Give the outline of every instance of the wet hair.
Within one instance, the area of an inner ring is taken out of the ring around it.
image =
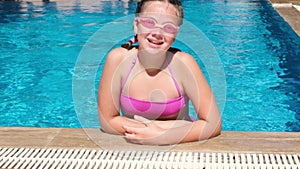
[[[137,43],[137,35],[134,36],[128,41],[121,45],[121,47],[128,49],[128,50],[132,48],[133,46],[132,45],[136,43]]]
[[[136,16],[142,12],[145,6],[146,2],[156,2],[154,1],[166,2],[172,4],[177,10],[177,15],[180,19],[180,26],[182,23],[184,15],[182,5],[180,0],[140,0],[142,1],[138,1],[136,10],[135,14]],[[136,35],[128,41],[121,45],[124,48],[128,49],[128,50],[132,48],[132,45],[136,43],[137,41],[137,35]]]
[[[147,2],[156,2],[154,1],[166,2],[172,4],[175,8],[176,10],[177,8],[177,15],[181,20],[180,25],[182,22],[182,20],[184,16],[182,5],[180,0],[142,0],[138,2],[135,14],[138,15],[140,12],[141,14],[145,6],[146,1]]]

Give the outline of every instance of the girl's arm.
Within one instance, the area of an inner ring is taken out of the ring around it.
[[[119,111],[120,107],[119,102],[119,98],[121,90],[121,81],[122,63],[126,58],[123,57],[127,54],[128,58],[128,50],[122,48],[118,48],[113,50],[108,54],[100,81],[98,93],[98,115],[101,127],[104,131],[113,134],[124,134],[125,132],[123,125],[128,125],[137,127],[146,126],[138,121],[124,117],[120,116],[120,112]]]
[[[191,55],[185,53],[181,53],[183,54],[182,58],[182,62],[186,65],[187,72],[184,77],[183,81],[183,85],[185,92],[192,102],[194,108],[200,120],[194,122],[190,130],[186,136],[181,142],[201,140],[206,139],[217,136],[221,133],[222,123],[220,114],[215,98],[211,89],[206,80],[206,79],[197,63]]]

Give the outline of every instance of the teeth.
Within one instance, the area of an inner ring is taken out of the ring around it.
[[[159,45],[163,44],[163,42],[159,42],[158,40],[158,42],[150,40],[148,41],[154,44]]]

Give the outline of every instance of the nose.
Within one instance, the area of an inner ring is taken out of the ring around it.
[[[150,36],[151,36],[157,40],[163,40],[164,38],[164,36],[160,29],[159,29],[155,30],[156,31],[151,32]]]
[[[164,33],[163,26],[159,25],[156,25],[154,29],[153,27],[152,33],[158,34],[161,35]]]
[[[162,31],[164,29],[163,25],[156,24],[155,27],[156,28],[160,28]]]

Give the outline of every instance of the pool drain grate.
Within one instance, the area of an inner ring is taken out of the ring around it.
[[[123,168],[138,169],[165,169],[163,168],[172,169],[194,169],[225,168],[232,169],[245,168],[249,169],[254,168],[266,169],[271,168],[277,169],[286,168],[296,169],[300,167],[300,154],[253,154],[231,153],[212,153],[190,152],[169,152],[147,151],[128,151],[104,150],[82,149],[62,149],[46,148],[42,149],[36,148],[0,148],[0,168],[24,168],[63,169],[87,169],[94,168],[117,169]]]

